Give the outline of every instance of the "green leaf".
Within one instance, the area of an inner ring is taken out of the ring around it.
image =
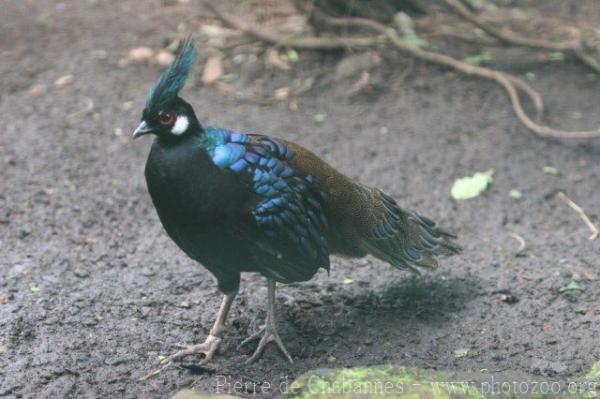
[[[414,34],[403,35],[403,40],[409,47],[416,48],[426,48],[430,46],[429,42],[419,37],[418,35]]]
[[[481,65],[488,64],[494,59],[488,54],[475,54],[477,55],[467,56],[464,60],[465,62],[471,65]]]
[[[287,57],[290,62],[295,62],[299,61],[299,55],[297,51],[293,49],[289,49],[287,52]]]
[[[549,60],[553,62],[560,62],[564,60],[565,58],[565,57],[564,53],[560,52],[553,52],[549,54]]]
[[[522,192],[517,189],[511,189],[509,193],[509,197],[516,200],[521,199],[523,196]]]
[[[488,186],[493,180],[494,169],[483,172],[476,172],[473,176],[457,179],[454,183],[451,190],[451,196],[456,200],[464,200],[474,198],[478,196],[489,187]]]
[[[318,124],[324,122],[327,117],[327,115],[323,113],[318,113],[313,116],[314,121]]]
[[[559,292],[562,293],[570,291],[584,291],[585,289],[581,284],[575,281],[571,281],[570,283],[559,288]]]
[[[550,166],[545,166],[543,167],[543,171],[545,174],[554,175],[558,175],[559,173],[558,169],[554,167]]]

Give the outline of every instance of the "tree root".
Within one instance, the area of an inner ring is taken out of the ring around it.
[[[343,49],[362,47],[371,47],[382,44],[382,38],[385,38],[399,50],[416,58],[430,63],[445,66],[470,76],[476,76],[496,82],[506,91],[518,120],[530,130],[541,137],[557,139],[587,139],[600,138],[600,129],[587,131],[565,131],[549,127],[538,123],[531,119],[523,108],[519,95],[519,89],[530,98],[540,117],[544,109],[542,96],[523,80],[513,75],[460,61],[447,55],[426,50],[408,45],[398,34],[395,29],[374,20],[362,18],[341,18],[329,16],[316,9],[310,10],[312,18],[317,18],[322,22],[333,27],[353,27],[371,30],[380,34],[379,36],[361,37],[282,37],[275,33],[248,27],[222,12],[213,4],[206,2],[207,7],[222,21],[226,24],[258,39],[278,46],[320,50]],[[568,41],[555,48],[564,50]],[[302,10],[301,2],[295,0],[295,5]],[[541,44],[548,44],[543,40]]]
[[[559,192],[556,196],[560,199],[567,205],[577,213],[580,218],[588,228],[592,234],[589,236],[589,240],[594,240],[600,235],[600,231],[598,229],[591,221],[583,209],[572,200],[563,192]]]
[[[527,47],[567,53],[574,56],[591,69],[600,74],[600,63],[584,52],[584,45],[581,40],[559,41],[554,42],[542,39],[532,39],[523,37],[495,28],[484,21],[465,7],[463,3],[459,0],[444,0],[444,2],[457,12],[461,16],[465,19],[481,29],[489,35],[494,38],[505,44],[522,46]]]
[[[227,14],[223,12],[211,2],[204,3],[222,22],[231,27],[247,34],[261,41],[266,42],[281,47],[292,47],[298,49],[327,50],[361,48],[370,48],[384,43],[386,39],[382,36],[378,37],[369,36],[365,37],[311,37],[283,36],[277,33],[267,31],[248,26]]]

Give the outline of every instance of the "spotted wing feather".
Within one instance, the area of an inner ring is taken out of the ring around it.
[[[215,164],[224,169],[229,169],[244,178],[248,187],[255,194],[249,207],[252,219],[259,234],[253,238],[254,244],[261,252],[257,256],[257,266],[266,275],[282,282],[304,281],[310,279],[320,266],[329,270],[329,251],[326,237],[327,221],[323,211],[324,202],[323,195],[314,183],[313,176],[294,170],[289,161],[296,155],[293,150],[277,140],[263,136],[253,136],[219,129],[216,133],[209,133],[217,137],[217,144],[209,151]]]

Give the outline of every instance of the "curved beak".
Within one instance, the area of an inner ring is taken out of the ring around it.
[[[142,121],[133,133],[133,139],[135,139],[139,137],[153,132],[153,128],[148,125],[146,121],[142,120]]]

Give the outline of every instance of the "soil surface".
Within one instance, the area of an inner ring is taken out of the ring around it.
[[[256,364],[244,365],[254,346],[238,350],[236,346],[262,323],[267,286],[260,276],[246,275],[230,316],[224,346],[209,369],[172,367],[145,381],[137,380],[158,366],[159,358],[174,352],[176,344],[201,342],[207,334],[221,299],[211,274],[183,254],[163,232],[146,190],[143,171],[151,139],[132,142],[129,135],[138,122],[146,93],[161,71],[157,65],[118,63],[130,49],[142,45],[160,48],[182,23],[193,26],[209,15],[191,4],[164,6],[159,2],[86,0],[66,2],[2,1],[0,25],[0,397],[165,397],[184,387],[213,393],[224,380],[247,382],[245,392],[221,386],[221,391],[261,397],[277,396],[279,384],[311,369],[389,363],[435,369],[505,371],[547,379],[567,379],[585,372],[600,356],[600,263],[600,240],[588,241],[589,231],[575,213],[555,196],[563,190],[598,223],[600,216],[600,143],[561,143],[537,138],[516,121],[504,93],[497,86],[416,62],[405,80],[399,80],[411,63],[390,51],[376,73],[383,82],[397,81],[396,88],[347,96],[342,89],[354,83],[329,79],[339,55],[303,53],[292,71],[230,70],[238,76],[232,85],[250,90],[245,99],[194,82],[183,93],[205,123],[286,138],[308,147],[348,175],[391,193],[400,203],[440,222],[459,235],[465,254],[442,260],[441,268],[418,276],[396,270],[374,259],[350,260],[333,258],[331,274],[320,272],[312,281],[279,289],[279,332],[295,361],[292,366],[271,346]],[[520,63],[510,71],[520,75],[535,70],[534,85],[546,96],[548,124],[565,128],[592,128],[600,125],[600,78],[573,61],[550,65]],[[454,179],[494,168],[494,184],[479,198],[458,203],[449,197]],[[286,103],[253,100],[296,79],[318,75],[326,77],[297,99],[298,111],[291,111]],[[558,291],[575,279],[584,291]],[[69,73],[73,79],[57,89],[54,81]],[[519,244],[511,232],[525,239],[526,249],[516,255]],[[520,189],[523,199],[509,198],[510,189]],[[252,390],[268,383],[275,384],[264,393]],[[543,173],[544,166],[553,166],[559,174]]]

